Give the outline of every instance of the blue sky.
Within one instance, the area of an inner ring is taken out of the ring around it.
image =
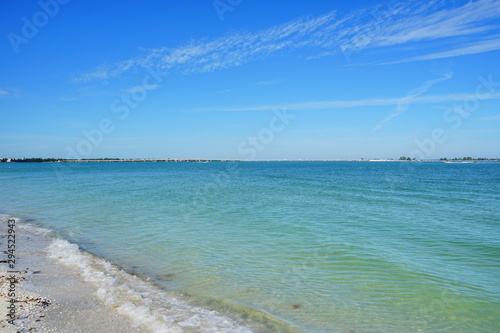
[[[404,155],[418,158],[461,157],[500,157],[500,1],[376,1],[174,0],[123,1],[63,0],[19,1],[8,0],[0,2],[0,157],[68,157],[284,159],[395,158]]]

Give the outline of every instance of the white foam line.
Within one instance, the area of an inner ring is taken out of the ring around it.
[[[217,332],[252,333],[250,329],[239,324],[233,319],[214,311],[191,305],[184,301],[168,294],[142,280],[119,269],[103,259],[98,258],[79,250],[78,246],[62,239],[54,239],[47,249],[50,257],[55,259],[59,262],[72,268],[81,274],[85,280],[94,284],[98,287],[96,294],[103,302],[113,307],[121,314],[130,317],[137,327],[141,326],[156,333],[171,332],[185,332],[185,330],[201,332]]]

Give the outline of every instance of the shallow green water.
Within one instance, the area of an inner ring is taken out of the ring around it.
[[[264,311],[312,332],[496,332],[500,322],[500,163],[457,164],[414,162],[371,163],[367,162],[226,162],[222,163],[150,163],[0,164],[0,211],[33,220],[37,224],[54,230],[63,237],[100,256],[131,271],[150,277],[165,288],[206,294]]]

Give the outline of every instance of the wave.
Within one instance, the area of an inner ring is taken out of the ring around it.
[[[51,230],[30,224],[18,223],[18,227],[43,238],[50,237],[50,242],[46,249],[48,257],[65,266],[82,276],[84,280],[94,285],[97,289],[96,295],[99,300],[116,310],[119,314],[129,317],[136,327],[156,333],[173,332],[219,332],[223,333],[280,332],[291,332],[296,331],[290,325],[257,310],[241,307],[234,305],[229,306],[223,301],[205,298],[201,295],[193,299],[194,294],[170,291],[160,288],[150,278],[143,278],[129,273],[106,260],[83,250],[79,246],[64,239],[54,237]],[[14,217],[4,214],[0,214],[0,220]]]

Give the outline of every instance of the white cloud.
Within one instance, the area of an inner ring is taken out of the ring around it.
[[[11,87],[7,88],[0,88],[0,99],[3,98],[16,98],[20,96],[21,92],[22,91],[18,88],[14,88]]]
[[[355,100],[345,101],[347,100],[317,101],[297,103],[266,105],[254,106],[228,107],[215,107],[195,109],[189,111],[194,112],[220,111],[225,112],[248,111],[270,111],[282,109],[301,111],[329,109],[329,110],[359,107],[380,106],[396,106],[408,103],[408,95],[403,97],[385,98],[378,98]],[[462,102],[466,100],[473,100],[478,98],[474,93],[452,93],[454,94],[419,96],[410,98],[411,104],[434,104],[448,102]],[[495,100],[500,99],[500,91],[481,97],[481,100]]]
[[[425,82],[419,87],[410,91],[407,96],[402,99],[400,103],[398,103],[397,107],[395,112],[382,120],[374,128],[374,130],[378,130],[386,123],[405,112],[408,110],[410,104],[419,96],[426,92],[434,85],[443,81],[451,79],[454,74],[450,72],[445,74],[441,77],[436,79],[429,80]]]
[[[84,82],[92,80],[108,80],[128,71],[142,67],[151,67],[169,71],[173,70],[183,73],[208,72],[240,65],[284,53],[300,50],[305,51],[304,59],[336,54],[343,54],[348,60],[351,54],[370,48],[389,47],[446,39],[449,50],[427,55],[418,55],[405,61],[413,61],[449,57],[498,50],[497,40],[470,43],[477,40],[479,35],[489,31],[498,30],[498,26],[491,21],[500,17],[500,0],[483,0],[471,1],[460,7],[447,8],[447,2],[442,0],[433,0],[425,2],[418,0],[400,1],[396,5],[376,6],[354,12],[339,18],[334,11],[315,18],[302,18],[255,33],[247,32],[232,33],[209,41],[200,40],[175,48],[145,49],[143,55],[111,64],[104,64],[89,72],[77,75],[72,81],[77,82]],[[457,37],[468,37],[459,43]],[[414,52],[420,52],[420,48],[415,45]]]
[[[493,51],[500,50],[500,38],[496,38],[483,41],[479,41],[471,44],[454,49],[445,51],[407,58],[396,61],[384,63],[385,64],[392,64],[409,62],[429,60],[452,57],[475,54],[488,52]]]
[[[206,42],[202,41],[192,42],[187,45],[173,49],[163,48],[146,50],[146,54],[135,58],[119,62],[114,65],[102,65],[91,72],[81,74],[74,78],[74,82],[83,82],[95,79],[108,79],[119,75],[135,67],[153,67],[165,70],[175,69],[183,73],[202,72],[208,72],[228,67],[237,66],[252,60],[261,59],[277,52],[302,47],[313,42],[306,38],[323,26],[335,25],[334,13],[330,13],[313,19],[300,19],[256,33],[234,33]]]
[[[267,80],[263,81],[260,81],[255,83],[256,85],[263,86],[272,85],[282,82],[282,80]]]
[[[162,86],[157,84],[155,85],[148,85],[147,87],[145,86],[140,85],[136,86],[126,89],[125,90],[126,93],[133,93],[142,92],[146,90],[153,90],[157,89],[161,87]]]
[[[489,20],[496,18],[500,15],[500,2],[496,0],[479,0],[477,1],[471,1],[460,7],[449,9],[443,9],[430,13],[423,12],[415,15],[401,18],[397,20],[385,30],[384,34],[377,38],[380,45],[394,45],[423,40],[433,40],[439,38],[473,35],[498,28],[497,25],[485,23]]]
[[[493,116],[487,117],[483,117],[479,118],[480,120],[487,121],[495,121],[500,120],[500,114],[498,114]]]

